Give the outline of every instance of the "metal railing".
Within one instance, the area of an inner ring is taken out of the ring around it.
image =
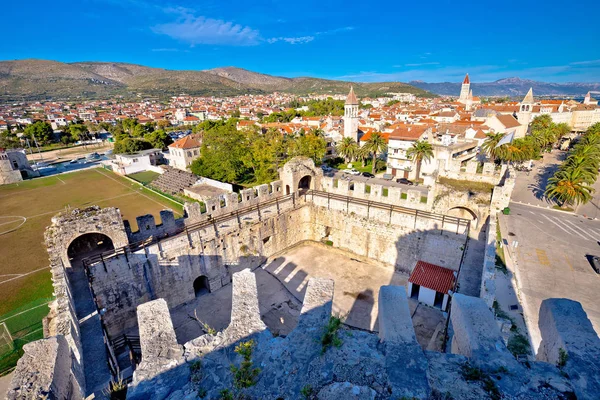
[[[206,220],[185,226],[182,230],[178,232],[155,237],[132,243],[128,245],[94,255],[83,260],[84,266],[88,266],[95,263],[100,262],[119,255],[124,255],[128,258],[128,253],[134,252],[167,239],[182,237],[187,237],[188,241],[190,240],[190,234],[211,226],[217,229],[217,225],[235,218],[240,226],[242,225],[242,218],[246,215],[254,212],[258,212],[259,221],[262,220],[261,210],[274,205],[277,207],[277,214],[280,214],[280,206],[285,203],[291,200],[295,208],[299,196],[293,192],[292,194],[274,198],[266,201],[214,217],[209,215]]]
[[[443,229],[445,224],[456,225],[457,234],[462,226],[467,234],[470,227],[470,220],[461,218],[384,203],[316,190],[300,190],[298,194],[294,193],[272,199],[214,217],[209,215],[206,220],[185,226],[182,231],[151,238],[133,243],[116,249],[100,253],[83,260],[84,266],[88,266],[95,263],[104,261],[115,256],[123,255],[128,259],[128,254],[168,239],[180,237],[185,237],[191,242],[190,234],[211,226],[216,230],[218,225],[236,218],[238,226],[242,226],[242,218],[246,215],[258,211],[258,220],[262,220],[261,210],[276,205],[278,216],[280,212],[281,203],[292,201],[294,208],[300,198],[314,200],[315,196],[328,199],[328,208],[331,200],[346,202],[348,212],[349,204],[355,204],[367,207],[367,215],[371,208],[390,211],[390,222],[393,213],[399,213],[415,217],[415,227],[419,218],[437,221],[441,223],[440,229]]]

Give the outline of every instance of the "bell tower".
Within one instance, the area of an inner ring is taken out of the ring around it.
[[[460,96],[459,97],[458,101],[466,104],[467,100],[468,102],[470,91],[470,79],[468,73],[467,73],[465,77],[461,86]]]
[[[359,108],[359,104],[356,96],[354,92],[353,87],[351,87],[345,103],[344,110],[344,137],[349,137],[353,138],[358,143],[358,122],[359,118],[358,114]]]

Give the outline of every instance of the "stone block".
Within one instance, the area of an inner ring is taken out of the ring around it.
[[[282,181],[280,180],[275,181],[271,182],[271,189],[272,193],[277,195],[279,196],[283,195],[282,185]]]
[[[183,356],[183,348],[178,344],[167,303],[163,298],[142,304],[137,308],[140,343],[142,354],[142,360],[134,372],[132,382],[128,388],[127,400],[162,400],[167,398],[171,392],[181,388],[189,380],[189,369],[185,364]]]
[[[379,184],[372,184],[371,186],[370,199],[374,201],[381,201],[383,186]]]
[[[483,175],[493,175],[495,171],[495,164],[493,163],[484,163],[483,168]]]
[[[350,192],[354,197],[359,198],[365,198],[366,194],[366,186],[365,182],[359,181],[355,181],[357,182],[353,182],[354,187],[354,191],[350,191]]]
[[[251,202],[256,196],[255,190],[253,188],[249,188],[247,189],[243,189],[240,193],[242,198],[242,202]]]
[[[338,187],[336,192],[340,194],[348,196],[349,194],[348,195],[349,190],[350,182],[346,180],[338,179]]]
[[[137,224],[139,229],[140,233],[142,233],[146,231],[154,231],[156,228],[156,224],[154,216],[151,214],[147,214],[145,215],[136,217]]]
[[[595,399],[600,393],[600,340],[580,303],[572,300],[552,298],[544,300],[540,306],[539,325],[542,341],[537,355],[538,359],[556,365],[560,365],[562,352],[563,369],[570,377],[578,399]]]
[[[409,189],[407,192],[407,201],[410,203],[417,204],[415,203],[420,203],[421,193],[420,191],[412,189]]]
[[[265,324],[261,319],[258,298],[256,279],[255,274],[248,269],[233,274],[231,321],[226,331],[232,342],[248,336],[253,333],[260,332],[267,329]]]
[[[83,398],[82,391],[72,376],[72,364],[69,346],[64,336],[60,335],[26,344],[23,348],[24,354],[18,362],[6,396],[6,400],[29,399],[70,399],[77,400]]]
[[[298,323],[297,329],[312,330],[316,330],[318,336],[321,334],[322,327],[327,324],[331,316],[334,291],[334,281],[329,279],[321,279],[311,278],[308,283]]]
[[[478,161],[468,161],[466,167],[466,173],[469,174],[476,174],[479,163]]]
[[[257,186],[253,189],[256,189],[259,198],[263,199],[269,196],[269,185],[265,184],[262,184]]]
[[[452,298],[451,320],[454,331],[451,347],[452,353],[464,355],[469,358],[477,365],[481,367],[489,366],[490,368],[503,366],[508,368],[513,367],[518,363],[507,349],[505,345],[500,331],[491,311],[482,299],[455,293]]]
[[[399,187],[389,187],[388,190],[388,202],[391,204],[398,204],[401,200],[402,189]]]
[[[382,342],[402,343],[403,342],[416,344],[416,338],[407,300],[406,289],[402,286],[390,286],[381,286],[379,293],[378,305],[379,309],[378,321],[379,323],[379,336]]]

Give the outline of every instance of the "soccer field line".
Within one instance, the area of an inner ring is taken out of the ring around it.
[[[51,301],[49,301],[44,303],[33,307],[15,314],[1,320],[0,319],[0,323],[4,322],[12,318],[23,314],[35,309],[48,305]]]
[[[132,190],[136,193],[137,193],[158,204],[164,207],[166,205],[144,194],[137,191],[136,191],[127,185],[103,173],[98,170],[95,171],[109,179],[113,180],[119,184]],[[181,214],[175,211],[174,212],[175,214],[180,215],[182,215]]]
[[[46,266],[20,275],[10,279],[0,282],[0,285],[7,283],[12,281],[29,275],[43,270],[50,269],[50,266]]]
[[[0,216],[0,218],[20,218],[22,222],[25,222],[27,218],[23,216]],[[8,222],[0,223],[0,226],[17,222],[20,220],[18,219],[14,219]]]

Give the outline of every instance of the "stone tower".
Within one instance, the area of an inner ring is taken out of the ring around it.
[[[353,87],[351,87],[345,103],[344,124],[344,137],[350,137],[358,142],[358,124],[359,116],[358,118],[359,104],[357,98],[354,92]]]
[[[467,73],[463,81],[461,88],[459,99],[458,101],[462,103],[466,104],[469,99],[470,95],[470,81],[468,73]]]
[[[533,109],[534,101],[532,89],[531,87],[522,101],[519,105],[519,111],[517,115],[517,118],[522,127],[523,132],[521,132],[523,136],[527,133],[528,126],[531,121],[531,116]]]

